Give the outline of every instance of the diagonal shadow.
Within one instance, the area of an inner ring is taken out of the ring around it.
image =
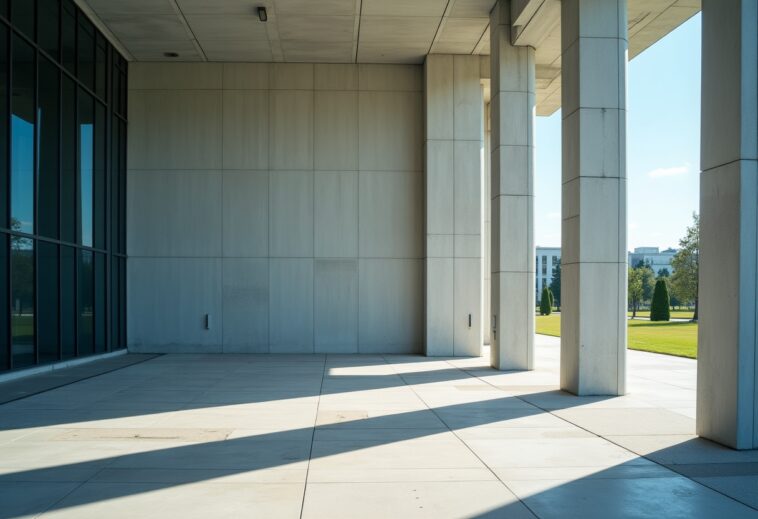
[[[97,492],[73,492],[36,512],[65,509],[193,483],[269,469],[302,469],[307,462],[337,455],[473,427],[501,424],[512,427],[519,419],[530,420],[552,414],[526,401],[531,400],[540,405],[544,397],[560,400],[560,408],[564,409],[598,400],[575,397],[558,391],[537,391],[532,393],[396,413],[388,415],[354,419],[349,413],[328,415],[315,425],[242,437],[223,439],[101,457],[94,460],[33,469],[7,471],[0,475],[0,485],[28,481],[71,481],[70,474],[88,475],[85,482],[72,484],[72,490],[88,483],[99,483]],[[729,500],[716,501],[699,500],[698,484],[656,465],[662,473],[639,477],[640,467],[634,460],[611,468],[597,470],[566,481],[554,481],[551,486],[528,494],[518,493],[525,503],[517,500],[485,512],[475,517],[532,517],[530,509],[541,516],[586,517],[587,508],[576,508],[582,494],[606,487],[607,495],[598,496],[596,505],[608,507],[612,496],[620,496],[618,486],[632,491],[626,499],[636,506],[647,503],[650,512],[657,512],[657,517],[687,517],[723,515],[730,517],[753,517],[755,512]],[[404,386],[470,379],[470,375],[457,368],[446,368],[387,375],[332,375],[324,382],[322,395],[337,394]],[[0,507],[0,517],[15,518],[30,513],[29,504],[22,496],[20,501]],[[279,401],[270,394],[256,398],[244,394],[237,397],[236,403]],[[229,405],[194,402],[179,410]],[[320,393],[309,388],[294,389],[294,395],[314,396]],[[688,514],[671,513],[664,505],[669,501]],[[615,516],[623,516],[623,507],[617,503]],[[632,510],[631,516],[645,516],[638,508]],[[367,366],[347,362],[342,367]],[[39,421],[44,424],[57,423],[49,418]],[[135,409],[117,415],[139,414]],[[276,394],[293,398],[293,392]],[[507,385],[498,387],[507,392]]]
[[[48,510],[58,510],[132,495],[160,488],[166,488],[254,471],[277,468],[294,468],[299,464],[321,458],[443,433],[453,429],[483,425],[540,415],[545,412],[514,397],[505,397],[489,401],[452,405],[429,409],[411,411],[356,420],[350,420],[252,436],[177,446],[149,451],[118,455],[95,460],[13,472],[0,475],[0,484],[23,481],[56,481],[67,473],[94,474],[88,481],[118,482],[122,484],[108,486],[102,493],[74,493]],[[25,514],[5,508],[0,510],[0,516],[6,518],[20,517]],[[352,440],[358,431],[375,432],[369,440]],[[318,438],[311,453],[311,441],[314,436]],[[144,484],[124,484],[131,482]]]
[[[0,406],[0,431],[35,428],[176,412],[225,407],[243,404],[292,401],[310,397],[408,386],[398,373],[375,375],[349,375],[329,376],[325,385],[321,385],[323,362],[317,362],[318,372],[305,370],[296,383],[291,383],[285,388],[281,387],[279,376],[292,374],[293,363],[285,362],[286,368],[272,372],[268,362],[248,363],[253,369],[244,372],[250,379],[234,381],[213,378],[210,383],[194,376],[181,373],[157,374],[153,383],[125,387],[122,392],[98,394],[100,376],[17,400]],[[456,368],[444,368],[409,374],[420,381],[413,383],[435,383],[475,379],[473,375]],[[124,367],[118,371],[119,377],[110,376],[107,380],[117,386],[120,377],[128,382],[131,368],[144,369],[143,365]],[[347,361],[336,368],[371,367],[361,362],[352,364]],[[78,403],[81,393],[89,392],[88,385],[94,386],[91,398]],[[71,406],[61,404],[64,399],[70,400]],[[158,364],[160,357],[147,362]],[[164,401],[160,395],[171,393]],[[73,396],[65,397],[69,391],[74,392]],[[178,399],[177,392],[187,397]],[[204,385],[203,389],[198,390],[198,385]]]

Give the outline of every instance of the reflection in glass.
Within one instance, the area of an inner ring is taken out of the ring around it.
[[[92,97],[80,88],[79,95],[79,171],[80,193],[81,243],[86,246],[93,246],[93,175],[94,141],[93,133],[94,127],[94,102]]]
[[[38,118],[39,130],[39,171],[38,200],[39,234],[54,238],[58,238],[58,223],[59,201],[58,191],[59,175],[59,137],[60,133],[59,104],[59,93],[60,75],[58,69],[52,62],[43,58],[39,64]]]
[[[13,49],[11,140],[11,219],[10,226],[12,230],[30,233],[34,232],[34,145],[35,123],[35,53],[32,47],[25,42],[18,36],[14,36]]]
[[[60,316],[62,358],[67,359],[76,356],[76,322],[77,318],[76,303],[76,255],[74,247],[61,246],[60,251],[61,257],[60,261],[61,283],[60,287],[61,295],[61,318]]]
[[[32,239],[11,236],[11,306],[12,356],[13,368],[31,365],[35,363],[35,332],[34,283],[34,247]]]
[[[82,250],[79,250],[79,268],[77,273],[78,287],[78,355],[81,356],[94,353],[94,302],[93,283],[94,275],[93,254],[90,250]]]
[[[38,262],[37,283],[38,287],[37,292],[38,301],[37,316],[39,324],[37,342],[40,363],[46,363],[58,360],[59,292],[59,266],[58,245],[41,241],[37,245]]]

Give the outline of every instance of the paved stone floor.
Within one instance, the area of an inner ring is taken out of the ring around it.
[[[504,373],[489,369],[484,359],[444,360],[410,356],[244,356],[166,355],[0,406],[0,517],[163,518],[259,517],[264,518],[481,518],[488,517],[593,518],[634,517],[667,518],[758,518],[758,451],[735,452],[694,437],[695,361],[639,352],[629,352],[630,395],[620,398],[577,398],[557,391],[558,340],[539,336],[537,371]]]

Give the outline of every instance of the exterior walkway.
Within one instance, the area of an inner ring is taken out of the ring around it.
[[[645,517],[657,518],[758,517],[758,452],[734,452],[694,437],[695,361],[629,351],[630,396],[618,398],[577,398],[557,391],[558,339],[538,336],[537,371],[505,373],[488,369],[486,359],[444,360],[410,356],[299,356],[167,355],[0,406],[0,517],[133,517],[392,518],[503,517],[578,518]]]

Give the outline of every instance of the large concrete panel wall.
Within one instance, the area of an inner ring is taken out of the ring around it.
[[[423,347],[424,311],[423,71],[420,66],[296,64],[161,64],[137,63],[130,66],[128,186],[128,327],[130,350],[150,352],[373,352],[421,352]]]

